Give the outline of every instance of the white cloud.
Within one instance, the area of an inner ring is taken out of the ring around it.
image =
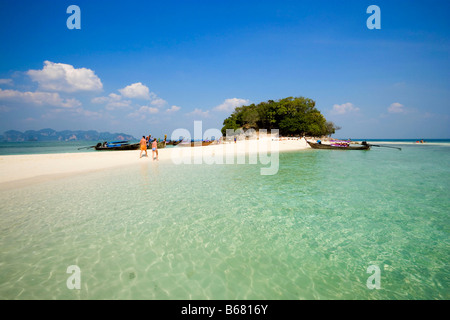
[[[102,83],[93,70],[85,68],[76,69],[72,65],[60,63],[55,63],[48,61],[44,61],[44,66],[42,70],[29,70],[27,73],[33,81],[38,82],[40,90],[43,90],[68,92],[85,91],[97,91],[102,89],[103,87]]]
[[[165,111],[168,113],[174,113],[180,110],[182,108],[174,105],[173,106]]]
[[[97,104],[106,104],[105,108],[108,110],[121,109],[127,109],[131,108],[132,102],[131,100],[124,100],[127,98],[132,99],[137,99],[150,100],[150,105],[159,108],[161,108],[167,104],[167,101],[163,99],[158,97],[155,93],[151,92],[148,87],[144,85],[140,82],[134,83],[123,88],[118,90],[121,94],[112,93],[107,96],[97,97],[92,99],[91,102]],[[152,108],[154,114],[156,113],[155,108]]]
[[[92,99],[91,102],[95,104],[101,104],[109,102],[111,100],[107,97],[103,97],[105,96],[101,97],[97,97]]]
[[[159,109],[157,108],[147,106],[143,106],[138,110],[141,112],[152,114],[158,113],[159,111]]]
[[[79,101],[74,98],[69,98],[71,99],[64,99],[65,102],[62,105],[63,107],[68,108],[78,107],[82,105],[80,101]],[[54,105],[57,106],[59,105]]]
[[[122,96],[114,93],[113,93],[109,94],[109,96],[110,102],[111,100],[114,101],[118,101],[122,99]]]
[[[131,105],[131,101],[125,100],[121,101],[116,101],[108,103],[105,107],[106,110],[110,110],[123,109],[127,109],[131,108],[130,103]]]
[[[103,118],[103,116],[101,113],[84,109],[82,108],[79,108],[75,109],[75,111],[76,113],[82,115],[86,117],[97,119]]]
[[[201,109],[195,108],[197,109],[193,109],[195,110],[189,113],[186,114],[189,116],[194,116],[207,117],[211,116],[209,114],[209,110],[207,111],[202,111]]]
[[[227,99],[221,104],[213,108],[213,110],[218,111],[229,112],[233,112],[236,107],[238,107],[249,104],[251,102],[250,101],[246,99],[232,98],[231,99]]]
[[[73,98],[69,99],[62,99],[58,93],[38,92],[23,92],[15,90],[4,90],[0,89],[0,100],[4,100],[19,101],[17,102],[32,104],[40,106],[45,105],[58,107],[69,108],[77,107],[81,106],[81,102]]]
[[[131,98],[150,100],[151,99],[151,95],[148,87],[144,85],[140,82],[138,82],[125,87],[126,88],[119,89],[119,91],[124,97]]]
[[[161,107],[165,106],[167,103],[168,102],[161,98],[155,98],[155,99],[151,101],[151,104],[156,106],[160,108]]]
[[[405,111],[404,106],[401,104],[397,102],[396,103],[392,103],[388,108],[388,112],[391,113],[404,113]]]
[[[122,100],[122,96],[114,93],[110,93],[106,98],[105,96],[101,97],[97,97],[92,99],[91,102],[95,104],[106,104],[105,109],[109,110],[122,109],[126,109],[131,108],[131,101],[129,100]]]
[[[13,84],[13,80],[11,79],[0,79],[0,85],[2,84],[11,85]]]
[[[159,109],[157,108],[146,106],[141,106],[139,109],[132,113],[128,114],[128,117],[135,118],[139,118],[143,120],[149,115],[155,114],[159,112]]]
[[[352,103],[348,102],[340,105],[337,104],[333,105],[333,109],[331,111],[332,114],[338,115],[342,115],[347,113],[356,112],[360,110],[359,108],[355,107]]]

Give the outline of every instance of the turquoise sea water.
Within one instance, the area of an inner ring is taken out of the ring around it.
[[[30,141],[28,142],[0,142],[0,155],[38,154],[66,153],[91,152],[96,152],[94,148],[88,148],[86,147],[94,146],[99,142],[93,141],[55,141],[44,141],[40,142],[34,141]]]
[[[99,141],[42,141],[28,141],[26,142],[0,142],[0,155],[40,154],[65,153],[93,152],[97,152],[95,149],[86,147],[95,146]],[[389,144],[393,143],[408,144],[414,144],[418,139],[410,139],[406,140],[392,139],[385,140],[375,139],[364,139],[372,143],[376,143],[380,142]],[[450,139],[429,139],[424,141],[426,141],[428,145],[443,144],[450,144]],[[130,143],[137,143],[140,141],[130,141]],[[363,141],[360,139],[352,139],[355,141]]]
[[[449,299],[450,207],[450,143],[418,145],[395,143],[403,149],[374,148],[369,151],[351,151],[309,150],[281,153],[279,173],[272,176],[260,176],[261,165],[175,165],[169,161],[152,162],[145,159],[139,164],[110,171],[102,171],[0,191],[0,299],[359,299]],[[81,290],[68,290],[66,282],[70,275],[66,271],[70,265],[77,265],[81,271]],[[366,283],[371,274],[366,271],[371,264],[380,267],[380,289],[369,290]]]

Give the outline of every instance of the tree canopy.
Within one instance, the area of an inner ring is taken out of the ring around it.
[[[271,100],[257,104],[253,104],[246,106],[237,107],[231,115],[223,121],[223,125],[222,132],[225,136],[227,129],[231,129],[236,130],[241,128],[245,130],[250,129],[265,129],[269,130],[274,129],[279,129],[280,135],[298,135],[317,136],[330,135],[340,128],[336,126],[331,122],[326,120],[324,116],[315,107],[315,103],[312,99],[301,97],[289,97],[275,101]]]

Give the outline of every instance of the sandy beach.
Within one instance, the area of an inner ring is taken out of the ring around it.
[[[146,162],[153,163],[150,149],[147,157],[139,158],[140,150],[128,151],[72,153],[52,154],[10,155],[0,157],[0,189],[16,186],[21,186],[47,180],[67,177],[71,175],[101,170],[105,170],[123,166],[130,166]],[[194,163],[198,163],[198,158],[207,159],[212,157],[216,160],[223,157],[223,164],[228,159],[244,154],[248,155],[257,153],[262,150],[267,151],[281,152],[301,150],[309,147],[304,139],[298,140],[281,139],[276,141],[270,140],[250,140],[191,148],[185,147],[159,149],[159,161],[171,161],[175,164],[180,162],[189,163],[190,159]]]

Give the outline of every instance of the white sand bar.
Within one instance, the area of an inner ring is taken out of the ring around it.
[[[20,182],[20,184],[26,184],[38,181],[73,175],[86,172],[109,169],[116,167],[128,165],[134,165],[145,161],[152,162],[152,152],[150,148],[148,151],[149,158],[139,158],[140,150],[128,151],[105,151],[78,153],[50,154],[12,155],[0,156],[0,183],[3,188],[13,182]],[[200,156],[206,157],[222,155],[225,159],[229,154],[234,155],[242,153],[249,154],[265,150],[280,152],[300,150],[309,148],[305,140],[299,140],[263,141],[259,140],[239,141],[236,143],[229,143],[190,148],[191,147],[180,147],[159,149],[159,160],[175,162],[180,160],[180,156],[183,158],[190,157],[194,158]],[[273,148],[276,142],[277,147]],[[190,149],[190,151],[182,149]]]

